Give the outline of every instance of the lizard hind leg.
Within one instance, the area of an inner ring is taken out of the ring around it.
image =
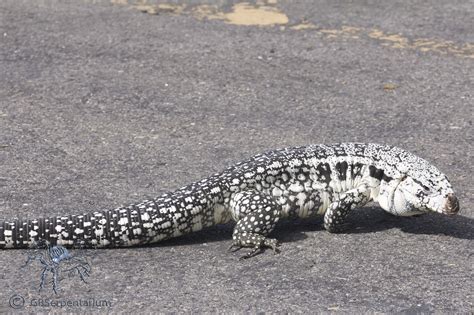
[[[244,259],[252,257],[258,254],[266,247],[271,248],[276,254],[278,251],[278,240],[266,237],[273,230],[281,215],[281,206],[270,196],[254,191],[247,191],[236,194],[231,204],[232,212],[234,218],[237,222],[233,232],[233,238],[231,248],[235,247],[239,249],[243,247],[252,247],[251,251],[240,259]]]

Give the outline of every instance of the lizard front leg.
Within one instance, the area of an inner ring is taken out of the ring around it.
[[[340,232],[344,230],[344,223],[346,218],[350,211],[357,207],[360,207],[366,204],[370,199],[370,190],[367,185],[364,184],[356,188],[340,194],[337,200],[330,204],[324,215],[324,227],[328,232],[335,233]]]
[[[233,217],[237,222],[233,232],[233,238],[231,248],[236,247],[239,249],[243,247],[252,247],[254,249],[240,259],[250,258],[260,252],[263,248],[268,247],[272,248],[274,252],[277,252],[278,241],[275,239],[265,237],[273,230],[281,215],[281,206],[271,197],[256,191],[244,191],[236,194],[232,199],[230,204]]]

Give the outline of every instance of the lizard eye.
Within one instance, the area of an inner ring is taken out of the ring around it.
[[[416,179],[413,179],[414,182],[418,185],[419,191],[420,192],[427,194],[428,193],[431,191],[429,187],[423,184],[423,183]]]
[[[420,184],[421,190],[420,192],[426,195],[430,193],[430,189],[429,188],[425,186]]]

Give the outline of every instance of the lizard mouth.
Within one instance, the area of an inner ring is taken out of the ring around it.
[[[459,206],[459,202],[457,198],[454,194],[450,193],[451,194],[448,194],[445,205],[443,211],[443,213],[450,215],[454,215],[458,213],[460,208]]]

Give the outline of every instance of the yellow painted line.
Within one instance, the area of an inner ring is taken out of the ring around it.
[[[223,14],[223,18],[226,23],[237,25],[254,26],[268,26],[286,24],[290,21],[285,14],[274,7],[266,6],[254,6],[248,3],[239,3],[234,5],[231,12]]]
[[[295,30],[303,30],[314,29],[318,28],[313,24],[308,22],[302,22],[304,23],[297,24],[290,27],[290,29]]]
[[[229,12],[221,12],[216,6],[210,5],[198,5],[191,8],[190,11],[192,15],[199,19],[221,20],[229,24],[247,26],[264,26],[285,25],[290,21],[287,16],[276,8],[271,6],[263,5],[253,5],[246,2],[238,3],[232,6],[232,10]]]
[[[474,45],[469,43],[461,44],[454,43],[456,42],[437,39],[430,39],[424,38],[414,39],[410,39],[400,34],[393,34],[385,33],[380,30],[372,30],[367,33],[369,37],[382,43],[382,45],[388,46],[393,48],[417,50],[424,52],[433,52],[443,54],[449,54],[461,57],[474,58]]]
[[[327,39],[342,39],[359,40],[363,38],[377,41],[383,46],[399,49],[408,49],[423,52],[443,54],[474,59],[474,43],[457,43],[448,40],[429,38],[420,38],[410,39],[402,34],[388,33],[378,29],[372,29],[349,26],[342,26],[341,28],[329,29],[304,21],[293,25],[288,25],[289,19],[287,15],[276,7],[277,0],[257,0],[255,5],[245,2],[235,3],[229,12],[225,12],[219,7],[215,5],[191,5],[167,3],[155,4],[148,4],[146,0],[134,1],[140,4],[131,4],[127,2],[132,0],[110,0],[112,4],[128,5],[136,9],[149,14],[173,14],[178,15],[183,14],[190,15],[198,19],[219,20],[232,25],[268,27],[279,26],[280,30],[301,31],[313,32]]]

